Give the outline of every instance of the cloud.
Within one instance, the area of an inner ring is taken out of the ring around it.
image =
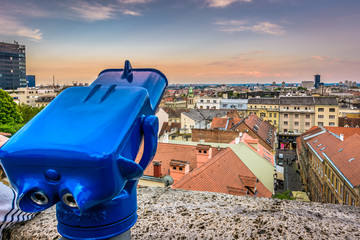
[[[91,4],[87,2],[83,1],[79,1],[76,5],[70,6],[70,9],[76,13],[82,18],[89,21],[94,21],[105,20],[113,18],[117,15],[115,13],[116,11],[117,10],[110,6],[105,6],[95,2]]]
[[[127,10],[123,10],[123,14],[127,15],[136,16],[141,16],[142,14],[141,13],[126,9]]]
[[[248,24],[248,21],[242,20],[222,20],[224,21],[219,21],[214,23],[219,26],[219,30],[225,32],[233,33],[234,32],[241,32],[246,31],[256,33],[274,35],[282,35],[286,32],[285,31],[282,26],[273,23],[267,22],[259,22],[255,24]]]
[[[220,8],[224,8],[232,4],[232,3],[239,2],[252,2],[252,0],[206,0],[206,4],[207,3],[209,7]]]
[[[0,16],[0,35],[11,36],[16,36],[29,38],[31,40],[38,41],[42,39],[42,34],[40,30],[41,29],[32,29],[23,25],[20,21],[19,23],[15,18]]]
[[[118,0],[119,3],[130,4],[135,4],[140,3],[140,4],[152,2],[154,0]]]

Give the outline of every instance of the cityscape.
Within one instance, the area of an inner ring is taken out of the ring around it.
[[[303,3],[286,3],[280,0],[267,1],[243,0],[204,0],[202,4],[187,1],[178,4],[162,1],[135,0],[98,2],[81,1],[68,7],[52,1],[40,7],[31,1],[20,8],[14,6],[21,1],[5,1],[0,10],[0,23],[8,23],[9,27],[0,26],[0,148],[39,113],[50,106],[69,88],[77,89],[93,87],[92,82],[103,69],[126,69],[120,61],[130,59],[132,69],[158,69],[166,75],[168,83],[155,113],[159,123],[156,154],[144,170],[137,184],[137,190],[145,195],[139,197],[140,223],[146,219],[158,210],[141,204],[155,204],[170,191],[170,202],[163,203],[170,213],[173,205],[183,206],[177,198],[180,193],[190,198],[207,193],[197,209],[212,212],[205,207],[214,199],[215,208],[223,206],[221,201],[234,201],[232,207],[241,205],[242,201],[251,201],[265,209],[272,218],[273,211],[266,207],[285,204],[301,209],[319,218],[320,227],[307,226],[300,211],[296,213],[303,222],[298,224],[305,239],[316,238],[342,238],[348,234],[350,239],[360,238],[358,218],[360,213],[360,127],[359,34],[354,24],[360,17],[357,11],[360,4],[349,0],[343,7],[333,1],[327,4],[313,3],[314,10],[305,7]],[[190,230],[194,226],[186,224],[190,231],[177,236],[205,239],[265,239],[280,238],[303,239],[294,229],[284,235],[271,227],[264,229],[256,225],[256,233],[230,231],[219,236],[214,228],[209,236],[203,229],[204,222],[200,222],[200,227]],[[74,31],[82,32],[78,53],[62,33],[63,24],[73,22]],[[162,230],[164,235],[157,235],[135,225],[135,239],[172,238],[177,235],[172,233],[169,225]],[[129,32],[122,43],[130,44],[129,49],[116,46],[106,38],[120,39],[116,29],[111,35],[107,28],[116,24]],[[104,27],[104,41],[91,51],[98,36],[85,42],[90,35],[87,28],[91,26]],[[3,227],[0,217],[0,240],[4,229],[4,239],[13,239],[17,228]],[[172,218],[185,219],[192,218],[190,203],[188,209],[178,212],[178,206]],[[159,32],[151,33],[142,26],[144,20],[150,24],[159,24]],[[1,164],[0,182],[8,187],[12,184]],[[145,33],[152,37],[153,50],[139,38]],[[183,39],[165,23],[165,15],[183,35]],[[143,141],[135,161],[140,164],[146,148]],[[327,219],[336,225],[334,232],[324,233]],[[334,215],[341,211],[341,219],[319,216],[328,210]],[[348,216],[351,230],[342,231],[341,226]],[[110,55],[107,46],[120,52],[119,59],[113,62],[115,50]],[[157,35],[165,30],[170,31],[159,44]],[[330,38],[331,30],[326,21],[339,33]],[[185,13],[189,20],[179,21],[179,13]],[[122,25],[130,21],[138,32]],[[36,215],[23,215],[22,221],[31,220]],[[45,24],[46,19],[60,29],[56,30]],[[16,19],[12,15],[16,10],[24,15]],[[53,17],[45,11],[56,6]],[[259,13],[258,17],[252,17],[251,12],[256,8]],[[100,49],[109,54],[108,59],[99,53]],[[323,34],[310,29],[313,22],[315,30],[323,29]],[[244,47],[238,47],[235,41],[244,41]],[[282,220],[281,224],[288,222],[283,210]],[[56,49],[59,40],[64,40],[64,45]],[[330,19],[336,8],[339,16]],[[153,199],[145,199],[146,194],[154,194]],[[348,38],[339,40],[341,34],[348,34]],[[132,59],[133,46],[140,48],[134,54]],[[273,10],[272,14],[264,12],[267,7]],[[69,58],[70,50],[74,51],[73,59]],[[236,11],[245,14],[240,19]],[[27,18],[33,26],[25,25]],[[187,34],[193,34],[193,41]],[[193,25],[184,27],[192,21]],[[11,30],[17,26],[19,31]],[[32,10],[26,13],[26,7]],[[291,48],[297,44],[299,48]]]

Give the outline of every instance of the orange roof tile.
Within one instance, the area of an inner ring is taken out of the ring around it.
[[[160,162],[161,164],[161,177],[165,176],[170,174],[170,164],[172,160],[176,160],[189,162],[190,166],[190,171],[191,171],[197,168],[197,146],[176,144],[168,143],[158,143],[157,151],[154,157],[152,162],[150,162],[148,166],[144,171],[144,175],[150,176],[154,176],[154,166],[153,161]],[[225,149],[216,148],[212,147],[212,157],[216,156],[220,152]],[[139,162],[143,153],[143,147],[141,147],[135,161]]]
[[[360,150],[359,145],[360,139],[360,135],[354,134],[347,138],[342,141],[331,133],[330,130],[323,133],[306,140],[306,141],[321,159],[326,159],[336,166],[340,173],[354,186],[360,186]]]
[[[259,155],[263,158],[269,162],[274,166],[275,166],[274,159],[274,155],[270,152],[263,146],[258,142],[258,139],[256,139],[252,138],[249,134],[245,133],[243,133],[242,138],[241,136],[240,141],[244,143]],[[251,144],[252,140],[253,141],[258,143],[258,146],[256,150]]]
[[[227,149],[218,154],[199,168],[187,174],[178,182],[173,185],[173,188],[185,189],[187,190],[204,191],[217,192],[238,195],[254,195],[251,192],[251,187],[254,186],[254,191],[256,185],[257,197],[271,197],[272,193],[259,181],[250,181],[256,179],[255,175],[247,167],[235,153],[229,147]]]
[[[273,147],[276,135],[276,128],[268,122],[267,121],[263,121],[258,117],[254,114],[250,114],[245,120],[246,125],[255,132],[256,132],[259,137],[270,146]]]
[[[326,129],[339,136],[340,134],[344,134],[344,139],[345,139],[355,134],[359,134],[360,136],[360,128],[356,128],[340,127],[325,127]]]

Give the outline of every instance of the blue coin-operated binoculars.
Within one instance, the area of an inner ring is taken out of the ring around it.
[[[167,85],[167,79],[160,71],[152,69],[132,69],[130,63],[126,60],[124,69],[111,69],[102,71],[94,82],[88,87],[74,87],[65,90],[44,109],[9,140],[0,150],[1,162],[12,185],[18,192],[17,204],[24,212],[38,212],[57,204],[58,232],[66,238],[73,239],[108,239],[128,231],[137,221],[137,205],[136,190],[138,179],[155,154],[157,146],[158,118],[154,115]],[[144,153],[139,163],[134,162],[142,140],[144,138]]]

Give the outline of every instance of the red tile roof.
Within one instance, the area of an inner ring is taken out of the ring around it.
[[[0,135],[0,147],[7,142],[8,138],[2,135]]]
[[[189,162],[190,166],[190,171],[191,171],[197,168],[197,146],[166,143],[158,143],[157,151],[154,157],[153,161],[161,162],[161,177],[165,176],[170,174],[170,163],[172,160],[176,160]],[[150,176],[154,176],[154,167],[153,162],[150,162],[148,166],[144,171],[144,175]],[[212,157],[216,156],[220,152],[225,149],[212,148]],[[139,162],[143,153],[143,147],[141,147],[135,161]]]
[[[235,125],[242,121],[242,119],[240,118],[216,118],[214,117],[211,124],[211,129],[217,128],[221,128],[226,130],[229,130],[231,128]],[[226,126],[226,129],[225,128]]]
[[[360,140],[360,135],[356,134],[352,134],[351,136],[347,137],[342,141],[331,133],[329,128],[329,130],[325,132],[306,140],[307,144],[308,143],[321,159],[326,159],[336,166],[336,167],[345,178],[354,186],[360,186],[360,150],[359,146]],[[334,128],[331,130],[339,130],[339,128]]]
[[[275,166],[274,159],[274,155],[270,152],[263,146],[260,144],[258,139],[255,139],[246,133],[243,133],[242,138],[241,136],[240,141],[247,145],[249,147],[259,155],[263,158],[269,162],[274,166]],[[251,142],[258,143],[257,148],[256,150],[252,144],[251,146]],[[234,143],[235,141],[231,142]]]
[[[256,185],[257,197],[271,197],[272,193],[264,186],[234,152],[229,147],[227,149],[221,152],[199,168],[187,174],[178,182],[173,185],[173,188],[200,191],[218,192],[236,195],[254,195]]]
[[[326,129],[339,136],[340,134],[344,134],[344,139],[346,139],[351,136],[355,134],[359,134],[360,136],[360,128],[356,128],[340,127],[325,127]]]
[[[276,128],[268,122],[262,120],[254,114],[250,114],[245,120],[246,125],[259,135],[260,138],[264,141],[270,146],[273,147],[276,135]],[[271,137],[270,135],[271,132]]]

